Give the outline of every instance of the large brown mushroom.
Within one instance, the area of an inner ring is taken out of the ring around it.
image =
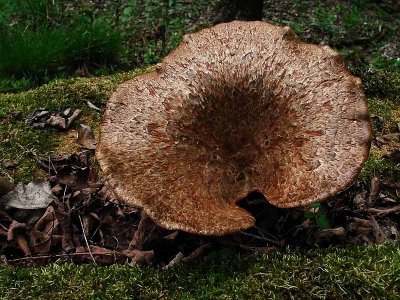
[[[249,213],[234,204],[254,190],[264,194],[268,202],[279,207],[297,207],[324,200],[349,186],[356,178],[368,154],[371,132],[366,103],[360,79],[351,75],[336,52],[329,47],[303,43],[288,27],[281,27],[262,22],[245,22],[235,21],[186,35],[178,48],[165,58],[155,71],[140,76],[121,84],[108,102],[96,156],[105,174],[107,183],[121,200],[141,208],[159,225],[168,229],[177,229],[205,235],[222,235],[251,227],[255,220]]]

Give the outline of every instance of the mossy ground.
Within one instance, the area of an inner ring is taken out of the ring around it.
[[[74,130],[65,133],[55,129],[47,128],[43,130],[33,129],[24,122],[36,109],[43,108],[53,111],[69,108],[74,109],[81,109],[80,122],[91,126],[96,133],[101,122],[102,114],[93,109],[89,108],[86,101],[89,101],[96,106],[103,107],[109,97],[115,88],[117,84],[151,69],[140,69],[131,72],[121,73],[107,77],[87,78],[81,78],[66,80],[59,80],[30,91],[14,94],[0,94],[0,142],[0,176],[4,176],[13,181],[29,181],[46,175],[27,154],[32,153],[41,158],[73,153],[78,147],[75,142]],[[5,168],[5,162],[10,162],[15,165],[11,168]],[[19,111],[20,115],[13,117],[11,111]]]
[[[277,253],[265,255],[240,255],[234,251],[225,250],[214,253],[203,260],[165,270],[146,267],[116,265],[107,267],[91,265],[82,265],[78,266],[70,264],[59,265],[55,264],[46,268],[35,269],[4,267],[0,269],[0,299],[147,299],[379,299],[398,299],[400,295],[400,253],[398,244],[387,244],[379,246],[340,249],[334,248],[303,253],[295,252]]]

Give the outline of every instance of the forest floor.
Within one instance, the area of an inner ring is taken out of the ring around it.
[[[94,153],[106,101],[119,83],[149,71],[153,67],[106,76],[57,80],[32,90],[11,94],[0,94],[0,176],[17,185],[32,183],[33,189],[50,190],[53,196],[38,197],[36,209],[15,201],[0,211],[0,250],[3,265],[0,270],[0,298],[5,299],[76,298],[77,293],[88,299],[161,299],[258,298],[272,297],[283,298],[396,298],[400,297],[400,74],[398,68],[398,34],[392,32],[400,26],[399,15],[376,6],[355,6],[345,15],[346,7],[329,2],[313,7],[300,1],[292,6],[285,2],[267,1],[265,19],[277,23],[291,26],[305,41],[331,44],[342,54],[353,73],[361,77],[367,97],[374,132],[370,155],[358,179],[350,188],[324,203],[298,209],[278,209],[259,201],[263,195],[252,195],[240,204],[250,211],[258,212],[256,228],[219,239],[202,237],[156,228],[139,252],[129,247],[141,219],[140,211],[119,202],[104,189]],[[274,222],[262,222],[272,213]],[[343,22],[338,22],[340,14],[347,16]],[[137,263],[152,265],[137,267]]]

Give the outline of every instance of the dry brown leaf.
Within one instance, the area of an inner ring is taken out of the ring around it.
[[[77,129],[78,135],[77,140],[76,142],[84,148],[87,149],[92,150],[96,149],[96,146],[97,142],[96,142],[94,134],[90,126],[84,125],[85,124],[80,124]]]
[[[51,113],[50,111],[43,109],[37,109],[27,121],[28,124],[35,128],[43,128],[47,126],[51,126],[60,129],[64,130],[69,129],[74,121],[80,114],[81,110],[77,109],[71,113],[71,109],[64,109],[66,110]]]
[[[367,204],[368,207],[372,207],[375,203],[379,195],[381,189],[380,186],[380,181],[378,177],[374,177],[373,179],[372,177],[370,191]]]
[[[45,208],[52,202],[57,198],[52,194],[49,182],[47,181],[33,181],[24,186],[22,183],[18,183],[14,190],[5,195],[0,198],[1,205],[21,209],[34,209]]]
[[[31,252],[26,239],[23,235],[19,234],[15,237],[16,243],[20,249],[21,249],[25,256],[30,256],[31,254]]]
[[[375,242],[377,244],[381,244],[385,243],[388,239],[386,235],[376,220],[373,216],[370,216],[371,223],[372,225]]]
[[[26,228],[26,224],[18,222],[19,221],[13,220],[11,224],[8,229],[7,238],[8,241],[15,239],[16,235],[16,231],[25,230]]]

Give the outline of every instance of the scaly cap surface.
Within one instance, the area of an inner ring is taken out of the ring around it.
[[[281,27],[262,22],[234,21],[184,36],[181,45],[163,60],[156,71],[139,76],[120,85],[108,102],[96,155],[106,176],[107,183],[121,200],[141,208],[160,226],[205,235],[222,235],[254,226],[254,217],[234,204],[253,190],[264,194],[269,202],[279,207],[294,207],[322,201],[349,186],[357,176],[368,154],[371,132],[366,103],[360,79],[351,75],[342,62],[338,54],[329,47],[303,43],[288,27]]]

